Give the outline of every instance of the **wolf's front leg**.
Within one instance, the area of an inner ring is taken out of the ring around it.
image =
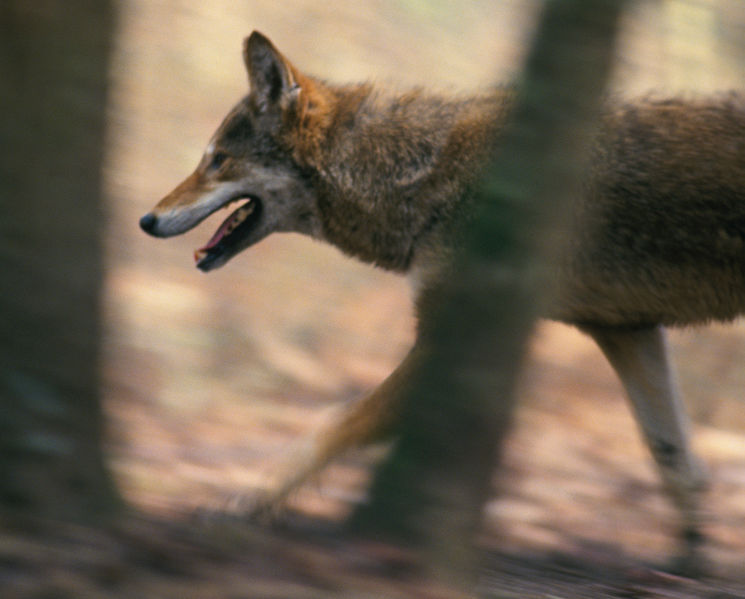
[[[400,365],[372,392],[340,411],[330,423],[301,443],[286,471],[277,477],[277,483],[263,495],[254,501],[248,510],[250,516],[258,519],[269,517],[281,509],[288,496],[319,472],[335,458],[348,450],[384,440],[391,435],[400,410],[399,404],[402,393],[410,383],[412,374],[422,352],[416,345]]]
[[[646,442],[654,457],[666,487],[683,517],[682,539],[684,550],[679,566],[691,570],[696,569],[699,561],[698,549],[703,539],[700,529],[701,524],[700,495],[705,486],[706,479],[703,467],[691,451],[689,439],[689,424],[668,359],[665,333],[661,326],[639,329],[591,328],[583,329],[594,338],[619,376],[628,395]]]

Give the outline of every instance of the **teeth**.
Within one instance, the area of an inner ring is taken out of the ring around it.
[[[254,205],[252,201],[248,203],[236,211],[226,229],[226,234],[232,233],[254,210]]]
[[[256,210],[256,203],[248,197],[248,202],[239,208],[229,217],[229,221],[216,232],[205,248],[201,248],[194,251],[194,259],[197,263],[208,256],[211,250],[217,246],[224,238],[228,236],[250,216]]]

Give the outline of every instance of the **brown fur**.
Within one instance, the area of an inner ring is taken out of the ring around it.
[[[419,90],[399,93],[381,91],[368,84],[333,86],[302,74],[258,32],[246,40],[244,54],[252,92],[235,107],[218,130],[196,171],[142,219],[143,229],[163,237],[181,233],[236,198],[246,198],[254,211],[248,222],[199,252],[199,268],[212,270],[273,231],[298,231],[330,242],[352,257],[412,276],[421,306],[426,302],[428,288],[447,273],[461,215],[469,213],[469,190],[510,107],[510,92],[502,89],[481,97],[453,99]],[[682,511],[689,557],[699,537],[697,499],[702,479],[698,464],[690,452],[686,422],[668,363],[662,326],[731,319],[745,312],[745,98],[737,93],[708,99],[643,99],[635,102],[610,104],[596,137],[584,189],[574,204],[575,225],[570,247],[556,274],[558,295],[546,316],[579,325],[598,342],[623,381],[648,443],[674,500]],[[420,354],[420,344],[382,385],[346,412],[319,437],[262,505],[270,508],[342,450],[384,436],[395,417],[397,401]]]
[[[675,325],[733,319],[745,309],[745,98],[732,94],[719,97],[693,100],[648,99],[615,106],[605,117],[593,153],[584,196],[576,200],[577,238],[560,272],[560,296],[548,312],[550,317],[573,323],[620,326]],[[503,92],[487,97],[449,102],[418,91],[388,99],[365,86],[340,95],[340,111],[332,122],[335,127],[313,154],[300,157],[309,165],[318,165],[317,192],[325,239],[349,254],[385,268],[406,272],[417,262],[417,250],[468,205],[466,192],[486,150],[494,122],[506,114],[509,96]],[[353,95],[353,118],[346,114],[347,93]],[[343,130],[344,118],[353,119],[354,130]]]
[[[619,106],[607,116],[594,151],[586,192],[577,209],[578,238],[561,281],[563,293],[551,314],[565,321],[617,326],[678,325],[732,319],[745,310],[745,97],[732,94],[715,98],[692,100],[645,100]]]

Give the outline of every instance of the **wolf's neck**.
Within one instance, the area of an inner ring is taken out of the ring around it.
[[[339,108],[324,144],[318,170],[319,205],[325,238],[345,252],[387,269],[404,272],[409,269],[418,247],[425,239],[451,222],[483,155],[496,119],[504,103],[496,95],[455,101],[425,94],[418,90],[401,95],[383,97],[368,87],[339,89]]]

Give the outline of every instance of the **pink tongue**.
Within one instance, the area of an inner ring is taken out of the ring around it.
[[[200,248],[196,251],[207,251],[215,247],[226,235],[228,226],[231,220],[230,216],[228,219],[226,219],[204,247]]]

